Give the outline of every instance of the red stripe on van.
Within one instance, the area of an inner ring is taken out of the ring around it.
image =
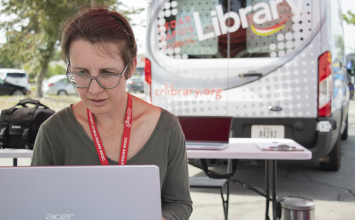
[[[152,97],[151,92],[152,94],[151,89],[152,91],[151,84],[152,80],[151,71],[151,61],[149,59],[145,58],[145,65],[144,69],[145,75],[145,80],[149,85],[149,89],[150,101],[152,101]]]

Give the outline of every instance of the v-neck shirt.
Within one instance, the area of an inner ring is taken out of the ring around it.
[[[127,161],[127,165],[150,164],[158,165],[160,172],[160,181],[163,216],[166,219],[188,219],[192,211],[192,201],[190,196],[189,185],[185,138],[178,120],[176,116],[167,111],[162,109],[158,122],[150,137],[139,152]],[[70,105],[52,116],[41,125],[36,138],[31,165],[36,166],[61,165],[100,165],[100,163],[94,143],[87,135],[75,117]],[[119,163],[109,158],[108,159],[110,165],[116,165]]]

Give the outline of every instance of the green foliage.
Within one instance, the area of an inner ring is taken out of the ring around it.
[[[17,69],[21,68],[21,64],[20,63],[15,61],[16,60],[6,54],[9,52],[6,50],[1,50],[0,48],[0,67],[3,68],[17,68]]]
[[[66,68],[61,65],[56,64],[54,65],[49,65],[46,76],[46,78],[48,78],[52,76],[57,75],[65,74],[66,72]]]
[[[54,52],[53,55],[52,59],[53,61],[57,61],[62,60],[61,56],[61,52],[60,47],[56,47]]]
[[[47,72],[49,62],[53,59],[58,60],[58,50],[56,49],[60,43],[60,36],[59,32],[61,23],[69,17],[74,16],[82,6],[90,7],[88,0],[55,0],[51,1],[41,0],[8,0],[2,2],[1,14],[13,19],[5,21],[0,21],[0,28],[6,32],[6,43],[0,45],[0,61],[3,65],[25,69],[31,76],[36,75],[39,82],[41,83]],[[122,10],[119,10],[124,6],[120,1],[114,0],[97,0],[97,5],[106,5],[116,9],[127,17],[129,14],[138,13],[143,9],[131,9],[126,7]],[[41,90],[37,95],[42,96]]]
[[[353,13],[349,10],[347,13],[347,15],[345,14],[343,14],[343,17],[345,21],[349,24],[354,24],[355,26],[355,14]]]

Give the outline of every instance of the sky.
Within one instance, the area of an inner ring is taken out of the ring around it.
[[[139,14],[137,15],[131,15],[130,18],[132,19],[132,23],[139,24],[143,21],[144,21],[143,25],[146,25],[147,13],[147,9],[150,1],[152,0],[120,0],[121,2],[129,7],[135,7],[133,8],[143,7],[146,9]],[[138,47],[138,54],[143,54],[145,53],[146,41],[146,29],[144,26],[140,25],[134,25],[132,28],[135,35]]]
[[[351,53],[355,53],[355,25],[348,25],[344,20],[343,24],[344,30],[345,51],[345,54]],[[353,11],[351,12],[355,13],[355,1],[353,0],[342,0],[342,10],[343,14],[346,14],[348,10]]]
[[[140,24],[141,22],[146,20],[147,14],[147,8],[151,0],[121,0],[121,2],[129,7],[143,7],[146,9],[139,14],[130,16],[132,19],[132,23]],[[344,21],[343,25],[344,29],[345,52],[346,54],[351,53],[355,53],[355,25],[349,25]],[[138,54],[144,54],[146,49],[146,28],[142,25],[136,25],[132,27],[137,41],[138,47]],[[355,0],[342,0],[342,10],[344,14],[349,10],[355,13],[355,3],[354,5]],[[0,31],[0,43],[5,42],[4,33]],[[0,15],[0,20],[5,18]],[[146,25],[145,21],[143,24]],[[331,0],[334,1],[336,0]]]

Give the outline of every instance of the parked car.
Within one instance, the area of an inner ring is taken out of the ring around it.
[[[140,77],[133,77],[129,79],[128,79],[126,83],[126,87],[128,92],[137,91],[141,92],[142,94],[144,91],[144,86],[143,79]]]
[[[0,79],[1,79],[14,85],[25,87],[28,90],[30,90],[30,84],[28,75],[26,72],[26,71],[20,69],[6,68],[0,68]]]
[[[51,86],[59,80],[66,78],[66,75],[55,75],[49,78],[44,80],[42,84],[42,91],[44,94],[48,94],[48,93],[50,86]]]
[[[30,90],[25,87],[12,84],[8,82],[1,79],[0,80],[0,95],[14,95],[16,96],[21,95],[25,95],[30,94]]]
[[[66,75],[56,75],[51,77],[43,83],[42,91],[46,94],[59,95],[77,95],[76,89],[75,88],[68,80]]]

